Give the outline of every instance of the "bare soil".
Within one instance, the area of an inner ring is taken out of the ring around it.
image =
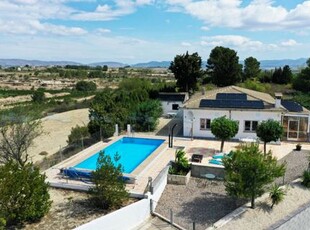
[[[68,190],[56,189],[51,188],[49,192],[51,197],[53,201],[51,209],[47,215],[42,218],[40,222],[26,225],[24,229],[28,230],[32,230],[36,229],[40,230],[45,229],[55,229],[62,230],[73,229],[79,226],[89,222],[102,216],[107,214],[114,210],[103,210],[96,207],[92,205],[89,199],[89,194],[85,193],[73,191]],[[135,199],[130,199],[124,206],[128,205],[138,200]]]

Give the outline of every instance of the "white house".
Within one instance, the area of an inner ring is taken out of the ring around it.
[[[272,119],[281,122],[284,128],[284,134],[282,140],[305,141],[309,141],[309,128],[310,112],[296,102],[286,100],[282,100],[282,94],[276,94],[275,98],[268,94],[247,89],[235,86],[230,86],[218,89],[195,94],[183,105],[183,136],[194,137],[213,138],[210,127],[212,120],[222,116],[238,121],[239,125],[239,130],[235,138],[238,139],[247,138],[256,139],[256,127],[260,122],[268,119]]]
[[[188,93],[184,92],[177,93],[173,93],[163,92],[164,93],[159,93],[158,99],[161,101],[163,111],[163,115],[166,116],[175,116],[180,110],[180,108],[182,108],[184,104],[189,98]]]

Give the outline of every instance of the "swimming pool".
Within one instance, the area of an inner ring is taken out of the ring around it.
[[[117,162],[122,165],[124,169],[124,173],[131,173],[135,169],[153,152],[166,140],[158,139],[138,138],[128,137],[124,137],[119,140],[108,146],[102,150],[105,154],[110,156],[114,162],[114,156],[117,152],[120,156],[120,160]],[[80,168],[92,170],[96,170],[96,165],[99,154],[99,152],[76,165],[73,167]]]

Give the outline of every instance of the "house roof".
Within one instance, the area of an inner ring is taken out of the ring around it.
[[[281,105],[285,108],[290,112],[301,112],[303,111],[303,107],[299,104],[296,102],[289,100],[281,100]]]
[[[284,112],[310,112],[302,107],[298,109],[296,104],[289,103],[289,107],[283,105],[279,108],[275,108],[275,99],[269,94],[256,91],[236,86],[228,86],[212,90],[195,94],[185,103],[184,108],[195,109],[202,109],[219,108],[224,109],[228,108],[245,109],[274,110],[272,111],[278,110],[277,111],[281,110]],[[232,98],[235,98],[236,102],[229,102],[235,99]],[[288,104],[285,101],[284,103],[286,105]]]
[[[163,93],[159,93],[158,99],[162,101],[178,101],[185,102],[188,98],[187,93],[185,92],[175,93],[161,92]]]

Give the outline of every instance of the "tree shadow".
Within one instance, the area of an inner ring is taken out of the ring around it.
[[[188,224],[195,222],[197,227],[201,228],[205,228],[211,225],[220,219],[233,211],[241,205],[241,204],[235,201],[237,200],[225,195],[208,192],[203,192],[200,197],[195,197],[192,201],[182,204],[183,210],[175,214],[176,218],[180,218],[188,220]]]
[[[266,213],[270,213],[269,214],[272,212],[272,208],[271,208],[270,204],[267,204],[269,203],[263,201],[259,201],[258,203],[257,201],[256,208]]]
[[[157,131],[155,135],[160,136],[168,136],[172,127],[176,124],[178,124],[177,125],[174,130],[174,136],[178,136],[178,137],[183,135],[183,123],[182,119],[176,117],[174,118],[173,118],[164,126],[159,130]]]

